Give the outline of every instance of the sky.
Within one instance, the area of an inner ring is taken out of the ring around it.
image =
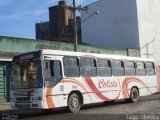
[[[30,38],[35,39],[35,23],[42,21],[48,21],[49,19],[48,7],[50,7],[56,5],[57,5],[59,0],[0,0],[0,36],[10,36],[24,38]],[[76,0],[77,5],[81,5],[84,6],[97,0]],[[69,6],[70,5],[72,4],[72,0],[66,0]]]
[[[30,38],[35,39],[35,23],[42,21],[47,21],[49,20],[48,13],[48,7],[52,6],[57,5],[57,4],[59,0],[0,0],[0,36],[10,36],[24,38]],[[76,0],[77,5],[81,5],[84,6],[93,2],[97,0]],[[66,0],[69,6],[70,5],[72,4],[72,0]]]

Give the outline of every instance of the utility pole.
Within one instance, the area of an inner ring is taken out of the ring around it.
[[[148,57],[146,58],[149,58],[149,55],[153,55],[151,54],[149,54],[149,44],[150,44],[155,41],[155,37],[152,41],[148,42],[142,47],[141,48],[142,50],[145,46],[146,48],[146,54],[144,54]]]
[[[74,21],[73,26],[73,35],[74,47],[74,51],[77,51],[78,49],[78,41],[77,30],[78,26],[77,28],[77,22],[76,11],[87,11],[88,9],[87,5],[86,7],[81,7],[81,4],[80,6],[76,6],[76,0],[73,0],[72,6],[64,6],[65,8],[71,10],[73,14],[73,23]],[[99,14],[99,10],[96,10],[93,14],[83,20],[81,23],[85,22],[85,21],[94,15],[98,15]]]
[[[77,23],[76,12],[77,10],[82,11],[80,10],[86,11],[89,9],[86,7],[83,8],[80,6],[77,7],[76,4],[76,0],[73,0],[73,6],[68,6],[68,10],[69,8],[73,13],[74,25],[73,23],[74,29],[73,27],[73,32],[74,36],[73,34],[74,47],[74,51],[77,51],[78,50],[78,46],[77,48],[78,45],[78,41],[77,32]]]
[[[78,41],[77,32],[77,25],[76,12],[76,4],[75,0],[73,0],[73,10],[72,8],[73,13],[74,25],[74,33],[73,31],[74,37],[73,36],[74,39],[74,51],[77,51],[77,45]]]

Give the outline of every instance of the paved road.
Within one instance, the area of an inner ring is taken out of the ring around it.
[[[50,113],[44,113],[40,111],[20,111],[19,113],[13,112],[15,113],[2,113],[2,119],[6,117],[6,116],[9,118],[15,118],[15,120],[19,119],[22,120],[85,120],[126,120],[124,119],[133,120],[138,120],[136,119],[145,120],[160,120],[160,94],[156,94],[146,97],[140,98],[140,101],[137,103],[127,103],[122,101],[110,104],[100,104],[83,106],[82,110],[79,112],[75,114],[69,113],[67,110],[63,109],[59,109]]]

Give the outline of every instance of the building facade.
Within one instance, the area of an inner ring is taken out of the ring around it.
[[[50,26],[50,22],[48,20],[47,22],[37,23],[35,27],[36,27],[36,38],[39,39],[50,40],[51,38],[50,28],[49,30]]]
[[[160,43],[159,38],[160,40],[160,13],[160,1],[156,0],[99,0],[87,6],[88,8],[88,12],[83,12],[82,10],[82,15],[81,17],[82,21],[86,18],[92,14],[97,10],[100,12],[98,16],[93,16],[82,24],[82,36],[83,42],[85,42],[96,46],[123,49],[130,48],[137,49],[141,50],[141,56],[144,57],[154,58],[156,63],[156,64],[160,65],[160,49],[159,47]]]

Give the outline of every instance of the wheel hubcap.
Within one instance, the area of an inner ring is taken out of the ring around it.
[[[71,103],[71,105],[73,109],[77,109],[79,105],[79,102],[77,98],[72,98]]]
[[[135,99],[136,100],[138,96],[137,92],[133,92],[133,99]]]

